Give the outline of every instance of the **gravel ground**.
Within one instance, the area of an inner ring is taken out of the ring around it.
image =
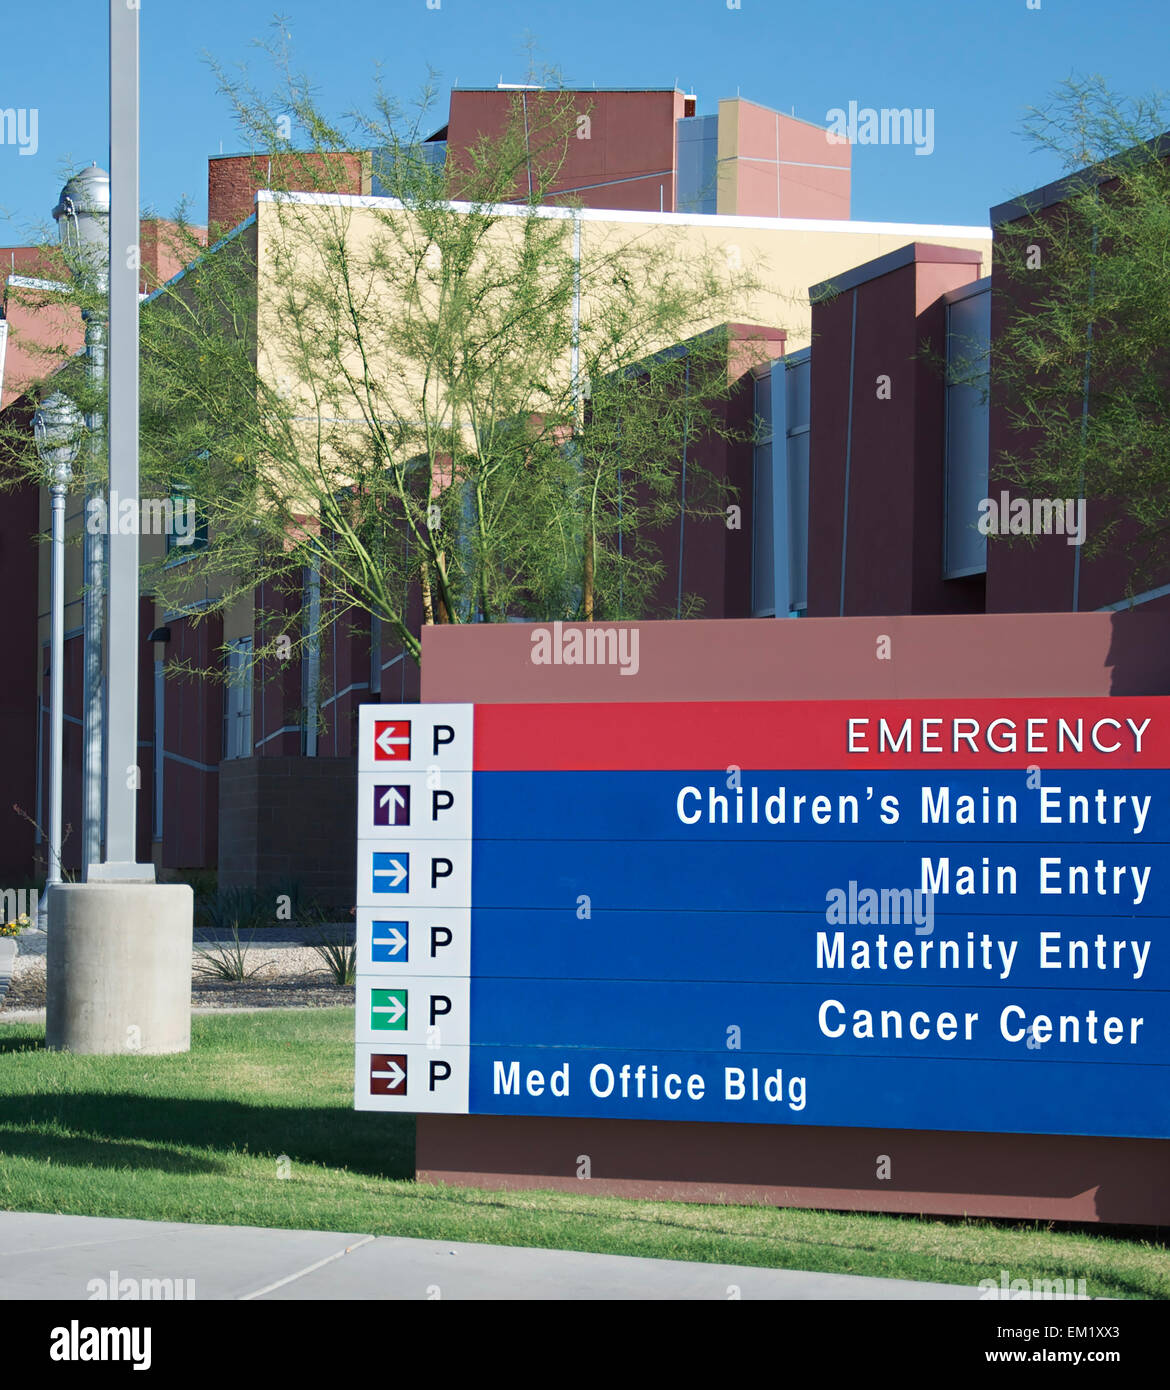
[[[337,987],[315,951],[306,947],[252,948],[245,951],[245,968],[250,974],[245,981],[227,981],[204,972],[207,963],[197,955],[193,958],[192,983],[192,1004],[193,1008],[323,1006],[353,1004],[355,995],[354,987]],[[0,1002],[0,1014],[45,1007],[45,955],[23,951],[16,959],[12,983],[6,996]]]

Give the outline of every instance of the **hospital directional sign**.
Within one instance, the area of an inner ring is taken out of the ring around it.
[[[410,787],[406,785],[390,785],[375,783],[373,799],[373,818],[376,825],[387,826],[410,825]]]
[[[402,1054],[383,1054],[373,1053],[369,1059],[368,1088],[370,1095],[377,1096],[406,1095],[407,1068],[408,1064],[406,1056]]]
[[[358,962],[355,1103],[362,1110],[657,1119],[1170,1138],[1170,698],[1087,699],[363,706],[360,719],[357,888]]]
[[[376,894],[393,893],[408,893],[410,888],[409,867],[409,855],[402,853],[374,853],[372,857],[371,872],[371,891]]]
[[[405,719],[375,720],[373,735],[373,757],[376,762],[397,761],[409,760],[410,754],[410,719]]]
[[[409,960],[409,925],[406,921],[394,922],[374,920],[371,927],[371,957],[373,961],[406,964]]]
[[[371,989],[371,1029],[375,1031],[396,1030],[406,1031],[407,1025],[407,989]]]

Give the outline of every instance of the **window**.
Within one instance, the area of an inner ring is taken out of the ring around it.
[[[755,411],[757,432],[753,452],[752,615],[758,617],[775,615],[774,532],[774,488],[772,384],[772,369],[770,365],[755,380]]]
[[[976,529],[980,502],[987,496],[989,447],[989,411],[986,391],[989,377],[991,282],[986,278],[947,296],[946,350],[947,354],[944,531],[943,578],[951,579],[986,573],[986,537]]]
[[[783,360],[785,388],[785,459],[787,470],[787,512],[789,544],[787,559],[788,591],[788,611],[791,616],[805,611],[807,605],[808,516],[809,480],[811,359],[810,350],[806,349]]]
[[[755,379],[756,436],[753,463],[752,616],[796,616],[807,607],[807,569],[810,355],[807,349],[774,362]]]
[[[253,751],[252,742],[252,700],[253,690],[252,657],[253,643],[251,638],[241,638],[230,643],[227,654],[226,684],[224,706],[224,759],[251,757]]]
[[[196,497],[188,484],[179,479],[173,479],[170,488],[166,534],[166,549],[168,562],[180,560],[195,552],[206,548],[208,544],[208,520],[206,514],[199,510]],[[206,450],[196,456],[201,460],[207,460],[210,456]]]

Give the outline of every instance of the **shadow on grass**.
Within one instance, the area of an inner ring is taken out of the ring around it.
[[[19,1095],[0,1099],[0,1150],[65,1164],[96,1162],[126,1164],[124,1142],[171,1145],[274,1159],[284,1154],[296,1162],[344,1169],[359,1174],[390,1179],[414,1177],[414,1117],[360,1113],[340,1107],[307,1107],[269,1106],[235,1101],[77,1092],[64,1095]],[[91,1150],[107,1141],[114,1141],[107,1160],[93,1158]],[[161,1167],[155,1150],[143,1149],[149,1167]]]
[[[35,1036],[10,1036],[0,1035],[0,1054],[37,1051],[45,1050],[43,1034],[39,1037]]]
[[[189,1175],[228,1172],[228,1166],[224,1161],[163,1147],[125,1141],[93,1138],[88,1136],[43,1135],[30,1131],[0,1132],[0,1151],[6,1159],[23,1158],[35,1161],[47,1161],[72,1167],[103,1168]]]

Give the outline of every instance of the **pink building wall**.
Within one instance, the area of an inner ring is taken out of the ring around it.
[[[720,148],[722,153],[729,135],[723,128],[725,123],[735,123],[737,133],[733,171],[734,191],[727,189],[724,180],[728,177],[721,153],[719,211],[738,215],[822,219],[848,219],[851,214],[851,146],[830,142],[824,129],[799,119],[741,99],[719,102]]]

